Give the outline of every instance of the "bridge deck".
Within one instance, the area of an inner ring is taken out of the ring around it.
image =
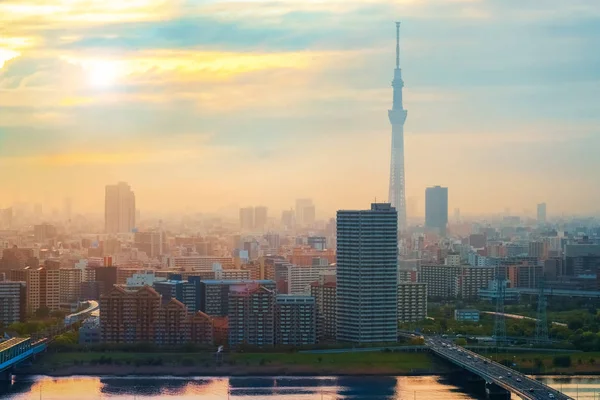
[[[435,338],[426,338],[426,343],[435,354],[483,378],[489,383],[493,383],[527,400],[553,399],[560,400],[573,400],[572,398],[538,381],[498,363],[492,361],[478,354],[456,345],[450,341],[443,339]]]
[[[32,338],[12,338],[0,343],[0,372],[7,370],[38,353],[43,352],[46,348],[46,340],[37,341],[32,345],[30,342]]]

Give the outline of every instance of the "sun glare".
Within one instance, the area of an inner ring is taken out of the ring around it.
[[[118,76],[118,68],[114,62],[99,61],[92,64],[88,71],[90,83],[94,86],[99,87],[103,87],[112,86],[115,82]]]

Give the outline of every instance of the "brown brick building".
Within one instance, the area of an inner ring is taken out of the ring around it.
[[[105,343],[153,343],[166,346],[179,345],[187,343],[206,344],[213,344],[213,334],[212,319],[204,313],[199,312],[190,314],[184,304],[174,298],[161,307],[161,295],[148,285],[136,290],[129,290],[117,285],[112,290],[100,297],[100,309],[101,341]]]

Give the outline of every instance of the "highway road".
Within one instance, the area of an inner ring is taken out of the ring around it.
[[[462,367],[483,378],[489,383],[493,382],[499,386],[514,393],[527,400],[555,399],[556,400],[573,400],[572,398],[556,390],[551,388],[536,380],[528,377],[510,368],[495,362],[487,358],[456,345],[452,341],[436,336],[424,337],[426,345],[435,353],[455,364]]]

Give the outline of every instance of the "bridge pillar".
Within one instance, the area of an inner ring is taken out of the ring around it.
[[[496,385],[496,384],[492,383],[490,384],[486,383],[486,398],[492,400],[510,400],[511,396],[511,393],[505,389]]]
[[[0,372],[0,383],[8,383],[12,382],[12,370],[10,369],[5,370]]]

